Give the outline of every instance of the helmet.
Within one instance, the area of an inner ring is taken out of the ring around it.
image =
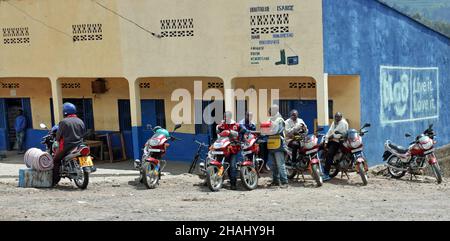
[[[75,114],[76,114],[77,111],[75,105],[69,102],[67,102],[63,104],[63,112],[64,116]]]
[[[161,127],[157,128],[159,127],[155,127],[155,134],[159,135],[163,135],[167,138],[171,137],[170,136],[169,132],[165,129]]]

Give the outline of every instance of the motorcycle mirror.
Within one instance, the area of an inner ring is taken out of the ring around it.
[[[430,124],[429,127],[429,129],[432,129],[433,125],[434,124]]]
[[[176,124],[174,128],[174,131],[178,129],[183,125],[180,124]]]
[[[407,133],[406,132],[405,137],[411,137],[411,134]]]
[[[47,127],[44,123],[40,123],[40,128],[43,129],[47,129]]]
[[[372,125],[369,123],[365,123],[362,128],[370,127]]]

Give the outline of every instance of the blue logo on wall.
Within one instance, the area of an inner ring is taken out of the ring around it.
[[[406,67],[380,66],[380,120],[382,124],[390,124],[394,123],[439,118],[439,95],[438,68],[431,67],[427,68]]]

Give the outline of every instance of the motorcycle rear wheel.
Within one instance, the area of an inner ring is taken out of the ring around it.
[[[434,164],[432,164],[431,167],[433,171],[433,173],[434,173],[438,184],[442,183],[442,176],[440,166],[436,163]]]
[[[406,173],[406,171],[404,171],[398,170],[389,166],[388,167],[388,172],[392,178],[399,179],[405,175]],[[396,166],[397,164],[398,163],[402,161],[397,157],[396,156],[392,156],[387,159],[387,163],[392,166]]]
[[[89,183],[89,173],[84,171],[81,167],[82,175],[82,177],[74,179],[74,182],[77,187],[83,190],[86,189]]]
[[[212,165],[207,168],[206,180],[208,186],[211,191],[216,192],[220,190],[222,188],[223,184],[223,177],[224,173],[222,173],[222,177],[218,175],[219,169],[217,166]]]
[[[242,166],[240,169],[240,176],[241,180],[247,190],[253,190],[257,188],[258,184],[258,176],[257,172],[255,168],[250,166]]]
[[[149,189],[153,189],[157,187],[158,183],[159,183],[160,175],[159,171],[155,171],[156,165],[157,164],[146,162],[145,161],[142,165],[143,171],[143,182],[145,186]]]

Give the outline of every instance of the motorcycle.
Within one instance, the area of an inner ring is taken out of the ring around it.
[[[68,178],[71,180],[73,180],[76,186],[81,189],[86,189],[89,183],[89,174],[96,171],[92,159],[90,155],[90,148],[84,144],[81,144],[76,147],[68,154],[61,160],[60,171],[60,178]],[[41,144],[45,145],[47,151],[53,158],[59,148],[59,144],[56,138],[56,133],[58,129],[57,125],[50,130],[47,135],[42,138]],[[45,129],[48,130],[47,126],[42,123],[40,125],[41,129]]]
[[[157,126],[152,129],[153,133],[152,137],[148,140],[144,146],[142,160],[136,159],[134,163],[135,168],[139,170],[140,173],[139,180],[142,183],[149,189],[154,189],[158,185],[161,178],[161,173],[166,165],[166,161],[162,159],[166,153],[167,149],[171,145],[167,142],[170,140],[174,141],[179,139],[170,134],[166,129]],[[178,123],[174,128],[173,132],[182,126]]]
[[[200,169],[203,176],[205,176],[207,185],[211,191],[215,192],[220,190],[223,186],[224,178],[225,173],[229,170],[230,166],[230,159],[232,155],[238,154],[241,149],[241,144],[237,141],[239,133],[235,131],[225,130],[218,134],[218,139],[210,146],[207,158],[205,163],[200,163]]]
[[[244,135],[244,142],[242,145],[242,154],[244,158],[242,162],[238,163],[238,169],[240,173],[240,178],[246,189],[251,190],[256,189],[258,184],[258,180],[260,176],[261,169],[262,169],[265,163],[263,159],[259,157],[259,150],[260,152],[259,146],[260,132],[252,131]]]
[[[364,186],[368,184],[368,178],[367,174],[368,170],[368,166],[366,158],[363,151],[363,143],[362,138],[368,131],[364,129],[371,126],[369,123],[365,123],[360,129],[359,131],[355,129],[350,129],[345,133],[341,133],[337,131],[335,134],[341,134],[340,144],[341,147],[338,152],[335,156],[333,162],[332,169],[329,176],[334,178],[341,171],[341,179],[344,174],[349,178],[348,171],[355,170],[359,174],[361,178]]]
[[[319,146],[318,140],[317,136],[313,134],[309,135],[299,133],[294,136],[293,141],[299,141],[300,145],[297,156],[297,160],[292,160],[292,149],[288,147],[286,149],[286,168],[288,172],[288,178],[292,179],[301,174],[304,181],[305,180],[303,173],[305,172],[309,172],[319,187],[323,185],[323,182],[320,165],[320,160],[318,156]],[[321,135],[317,135],[320,137]]]
[[[383,160],[387,162],[388,170],[391,177],[398,179],[404,176],[407,172],[411,174],[411,180],[413,175],[421,174],[426,167],[427,162],[429,163],[439,185],[442,181],[442,175],[440,167],[434,152],[435,151],[434,146],[437,142],[434,140],[435,136],[432,123],[421,135],[417,136],[415,140],[409,144],[408,149],[394,144],[388,139],[385,143],[385,151],[383,155]],[[411,134],[407,133],[406,132],[405,137],[411,137]]]

